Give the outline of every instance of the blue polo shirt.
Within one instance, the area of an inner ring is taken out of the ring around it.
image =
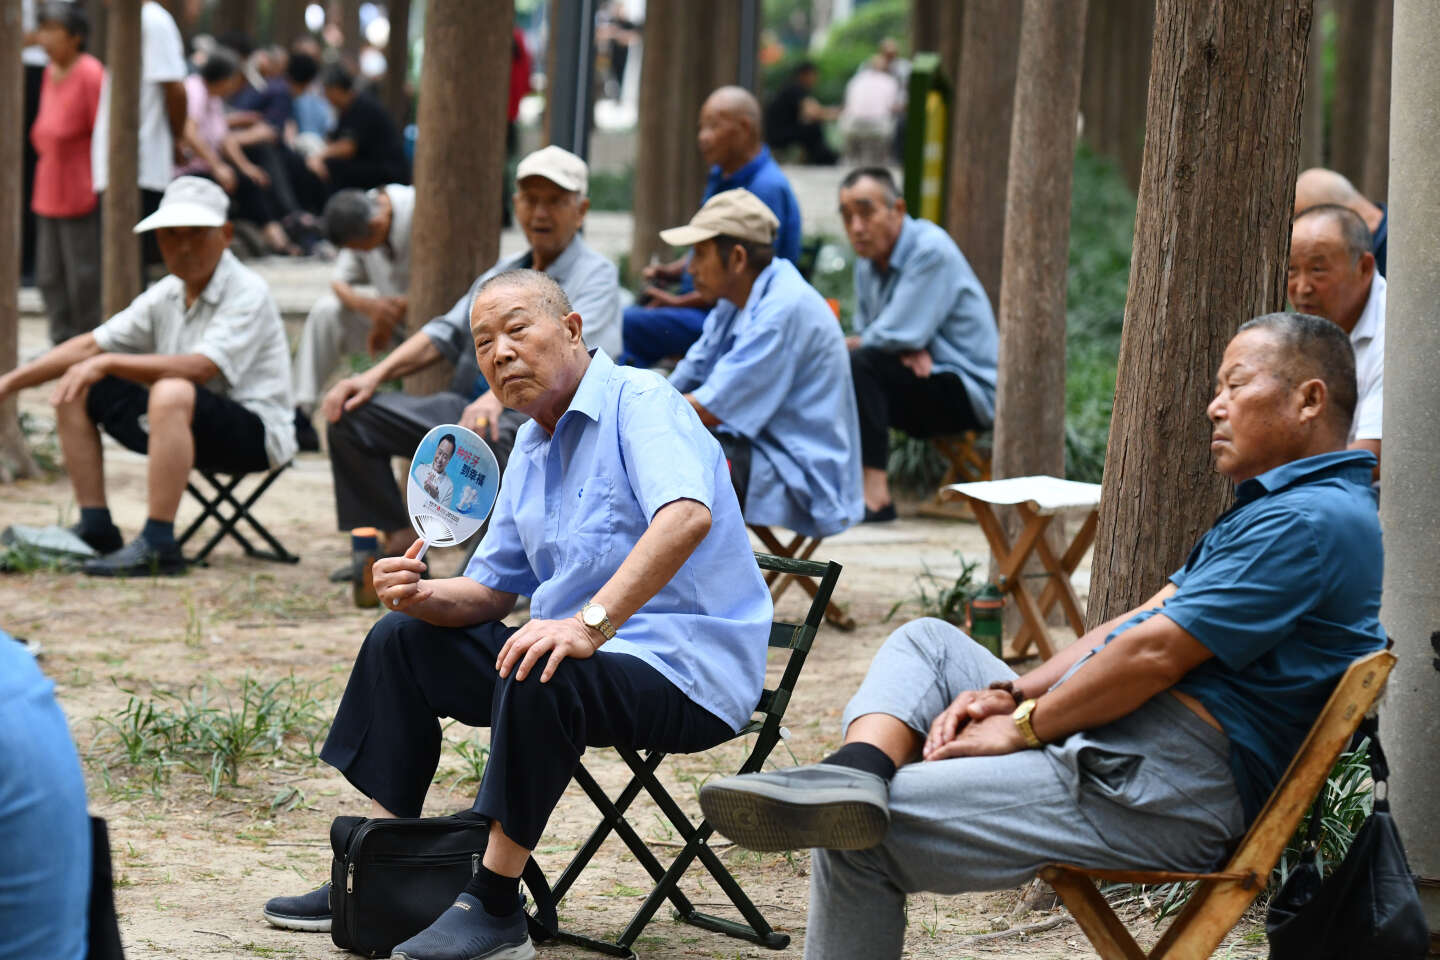
[[[747,189],[765,203],[777,217],[779,224],[773,246],[776,255],[793,263],[798,263],[802,244],[802,225],[800,208],[787,178],[774,159],[768,147],[762,145],[756,157],[729,176],[725,175],[718,164],[710,168],[701,205],[719,192],[741,188]],[[693,291],[693,280],[687,268],[681,279],[681,291],[686,293]]]
[[[694,702],[737,729],[749,720],[762,692],[772,607],[769,593],[756,565],[721,448],[683,397],[658,375],[631,367],[618,367],[597,348],[573,398],[551,436],[533,419],[520,427],[487,532],[466,569],[466,576],[495,589],[532,596],[531,618],[558,619],[572,616],[616,573],[660,508],[681,498],[699,501],[711,511],[710,531],[672,579],[603,645],[597,656],[633,655],[655,668]]]
[[[1254,820],[1345,671],[1354,660],[1384,647],[1387,638],[1378,618],[1383,572],[1381,533],[1371,481],[1375,457],[1366,451],[1340,451],[1293,461],[1239,484],[1235,503],[1200,540],[1181,569],[1169,578],[1179,589],[1157,610],[1144,611],[1118,628],[1110,637],[1161,611],[1215,655],[1185,675],[1175,689],[1195,697],[1219,722],[1229,738],[1231,767],[1248,820]]]
[[[834,535],[861,521],[864,512],[859,447],[858,415],[849,358],[841,329],[830,307],[789,261],[775,259],[758,275],[742,308],[722,299],[706,318],[702,334],[673,372],[669,381],[682,393],[693,392],[697,401],[723,422],[716,430],[748,438],[752,452],[745,516],[748,523],[784,527],[815,538]]]
[[[971,266],[948,233],[931,222],[906,216],[883,275],[870,260],[862,258],[855,265],[856,323],[862,346],[892,352],[926,349],[932,357],[934,373],[952,373],[961,380],[976,418],[984,425],[993,424],[998,360],[998,331],[991,305]]]

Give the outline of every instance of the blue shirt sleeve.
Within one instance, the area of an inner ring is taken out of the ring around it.
[[[1229,669],[1241,671],[1293,633],[1298,620],[1317,606],[1331,586],[1313,530],[1299,510],[1285,509],[1262,515],[1191,561],[1181,573],[1177,593],[1165,601],[1161,612],[1210,650]]]
[[[716,468],[721,454],[719,444],[704,427],[691,406],[679,392],[663,384],[645,388],[627,388],[619,407],[619,438],[630,485],[648,523],[660,508],[679,499],[693,499],[712,509],[714,504]]]
[[[794,303],[778,300],[761,300],[748,318],[743,318],[731,348],[715,362],[713,369],[694,393],[696,401],[730,428],[753,441],[758,436],[790,395],[797,363],[787,352],[793,351],[795,344],[787,343],[784,311],[794,309]]]
[[[439,352],[452,364],[456,363],[463,351],[473,351],[474,346],[469,323],[469,310],[473,296],[489,274],[487,273],[476,280],[466,292],[446,313],[427,322],[421,329],[429,338]]]
[[[720,300],[706,317],[700,337],[689,349],[668,378],[670,383],[682,393],[688,393],[706,381],[714,364],[721,337],[720,331],[727,327],[725,312],[732,312],[736,309],[729,301]]]
[[[958,298],[962,281],[960,271],[950,270],[940,249],[920,249],[898,271],[891,294],[875,316],[868,319],[861,334],[861,346],[892,352],[926,349],[935,337],[948,311]]]
[[[771,206],[775,208],[780,223],[775,240],[775,254],[795,264],[799,263],[802,244],[802,218],[798,203],[787,183]]]
[[[466,567],[465,576],[481,584],[501,591],[532,596],[539,586],[539,580],[528,559],[515,522],[516,499],[525,486],[523,474],[527,468],[523,456],[516,453],[512,457],[503,477],[498,497],[485,534]]]

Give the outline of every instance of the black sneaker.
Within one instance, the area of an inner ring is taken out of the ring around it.
[[[893,503],[891,503],[877,510],[873,510],[866,506],[864,518],[862,522],[867,523],[881,523],[892,522],[897,519],[897,513]]]
[[[124,545],[123,537],[118,527],[112,524],[105,530],[97,532],[85,530],[82,524],[77,523],[70,528],[70,532],[82,540],[99,554],[103,556],[121,549]]]
[[[295,431],[299,450],[303,452],[320,452],[320,441],[310,417],[297,407],[295,411]]]
[[[327,881],[314,891],[298,896],[287,896],[273,898],[267,902],[263,910],[264,918],[274,926],[286,929],[310,932],[329,932],[332,927],[332,913],[330,903],[331,882]]]
[[[496,917],[489,914],[475,897],[463,891],[451,906],[427,928],[394,948],[390,960],[534,960],[536,953],[529,937],[526,916],[520,906],[518,896],[516,910],[504,917]]]
[[[142,537],[137,537],[126,546],[98,558],[87,561],[81,567],[83,573],[93,576],[117,577],[164,576],[185,574],[189,566],[177,545],[164,550],[157,549]]]

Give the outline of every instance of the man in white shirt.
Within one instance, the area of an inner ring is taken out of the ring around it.
[[[180,177],[167,188],[156,213],[136,224],[136,232],[156,231],[169,274],[96,330],[71,338],[35,360],[0,377],[0,400],[23,389],[58,379],[52,396],[64,460],[82,517],[74,532],[103,555],[84,564],[84,572],[101,577],[184,573],[186,565],[174,537],[173,524],[192,466],[233,474],[264,471],[287,463],[295,454],[287,340],[279,312],[264,280],[241,264],[227,249],[233,232],[227,217],[228,200],[219,185],[199,177]],[[126,546],[106,507],[100,428],[125,446],[148,457],[148,520],[140,536]]]
[[[1376,268],[1370,229],[1362,218],[1348,207],[1323,203],[1300,212],[1293,221],[1286,295],[1297,310],[1330,320],[1347,333],[1354,348],[1358,399],[1349,437],[1349,448],[1368,450],[1381,460],[1386,281]],[[1376,463],[1374,479],[1379,480],[1380,463]]]
[[[141,192],[141,217],[155,213],[163,192],[172,179],[176,148],[183,136],[187,114],[187,99],[183,84],[187,71],[182,36],[171,15],[155,0],[146,0],[141,9],[141,37],[142,55],[139,112],[137,181]],[[108,80],[102,92],[92,139],[92,180],[95,193],[103,193],[108,184],[108,137],[110,94]],[[147,235],[143,247],[145,264],[158,263],[161,258],[153,236]]]
[[[296,401],[296,428],[301,450],[319,450],[319,443],[311,419],[326,379],[333,373],[343,355],[365,350],[373,357],[389,349],[405,331],[410,271],[411,229],[415,199],[413,186],[391,184],[371,190],[347,189],[339,191],[327,201],[324,212],[325,233],[338,250],[330,290],[313,304],[302,332],[293,367]],[[373,286],[374,294],[367,295],[354,288],[364,285]]]

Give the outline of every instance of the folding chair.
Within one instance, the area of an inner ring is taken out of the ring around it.
[[[788,544],[782,542],[771,527],[753,524],[746,525],[772,554],[780,558],[800,560],[809,560],[824,538],[810,538],[796,532]],[[764,577],[771,590],[772,602],[776,602],[793,585],[797,583],[814,599],[818,586],[809,577],[776,570],[767,570]],[[845,631],[854,630],[856,621],[832,599],[826,603],[825,618],[837,628]]]
[[[944,488],[953,484],[986,481],[991,479],[991,453],[988,443],[982,444],[980,434],[975,431],[966,431],[961,434],[932,437],[931,444],[947,464],[946,471],[933,498],[920,506],[917,512],[922,516],[946,519],[973,520],[973,514],[965,504],[955,502],[945,496]]]
[[[606,941],[561,929],[556,940],[615,957],[635,958],[632,946],[664,901],[669,900],[679,921],[779,950],[789,945],[790,936],[775,932],[708,843],[714,829],[705,819],[693,824],[654,774],[666,754],[654,751],[641,754],[631,748],[615,748],[634,776],[615,799],[608,797],[582,763],[574,777],[604,817],[552,886],[557,907],[611,832],[615,833],[652,877],[655,886],[616,940]],[[770,630],[769,647],[787,652],[783,674],[776,688],[764,690],[752,720],[736,734],[736,738],[756,734],[755,742],[738,773],[757,772],[781,737],[781,723],[841,569],[841,565],[756,554],[760,569],[818,579],[815,595],[803,624],[774,622]],[[658,806],[685,843],[668,867],[663,866],[624,814],[643,789]],[[743,917],[744,923],[701,912],[677,886],[697,858]]]
[[[1387,651],[1379,651],[1352,662],[1261,812],[1222,872],[1205,874],[1162,871],[1089,869],[1063,864],[1050,864],[1039,874],[1056,890],[1102,960],[1202,960],[1212,953],[1265,886],[1271,871],[1339,756],[1380,695],[1396,657]],[[1186,907],[1148,954],[1142,951],[1098,890],[1092,880],[1145,884],[1200,880]]]
[[[292,564],[299,562],[299,557],[289,552],[251,513],[251,509],[284,470],[292,464],[287,463],[268,472],[243,501],[237,499],[236,488],[248,474],[225,474],[199,469],[195,470],[214,491],[207,496],[191,479],[185,489],[202,506],[202,511],[176,539],[181,548],[195,535],[206,520],[213,517],[220,527],[188,561],[194,564],[203,564],[214,548],[227,536],[237,541],[249,557]],[[249,525],[255,534],[268,544],[269,550],[258,549],[237,527],[242,520]]]

